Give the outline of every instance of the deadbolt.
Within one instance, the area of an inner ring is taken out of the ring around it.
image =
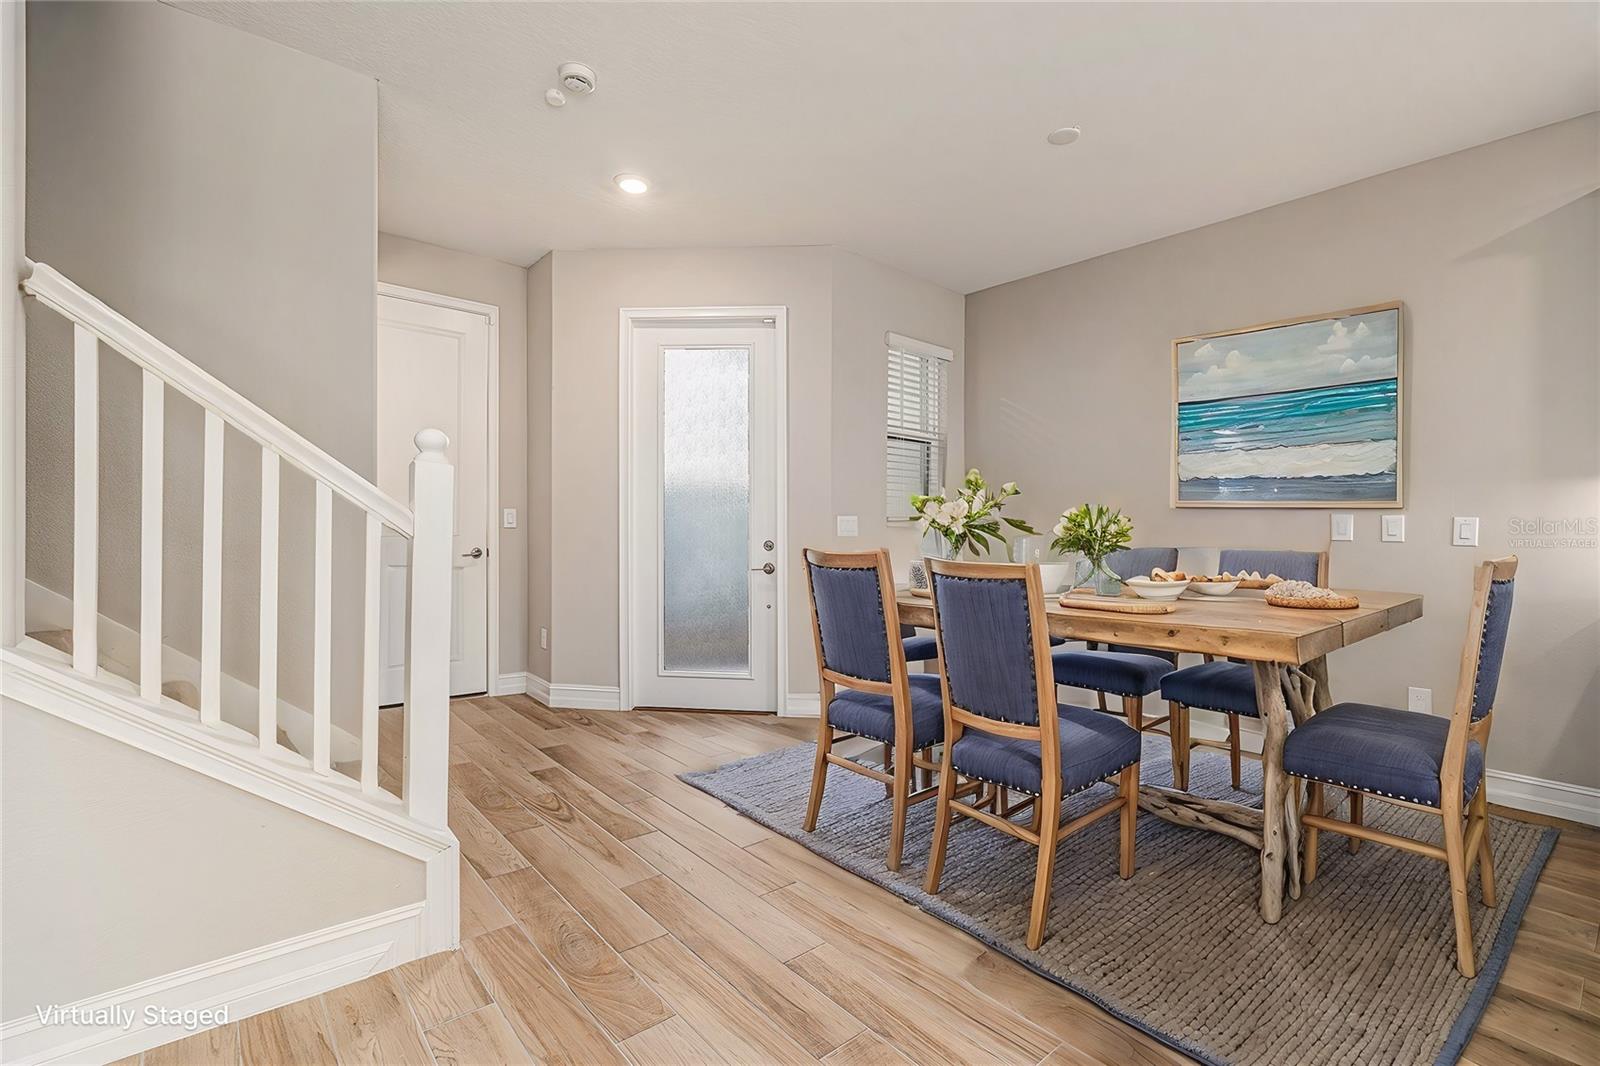
[[[774,550],[775,544],[771,539],[763,541],[763,549],[770,552]]]

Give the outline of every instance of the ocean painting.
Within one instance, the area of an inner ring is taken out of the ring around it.
[[[1180,506],[1398,506],[1401,501],[1401,306],[1394,304],[1175,341],[1173,350],[1176,401],[1174,505]]]

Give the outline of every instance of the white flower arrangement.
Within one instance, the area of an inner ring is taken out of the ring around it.
[[[969,548],[974,555],[989,552],[993,541],[1005,542],[1005,526],[1024,533],[1033,534],[1037,532],[1025,522],[999,513],[1008,501],[1021,494],[1016,482],[1007,482],[997,490],[991,490],[978,470],[973,468],[966,474],[959,491],[951,499],[943,492],[933,495],[912,495],[911,503],[918,516],[919,531],[925,534],[931,531],[939,536],[949,548],[951,557],[956,558]]]

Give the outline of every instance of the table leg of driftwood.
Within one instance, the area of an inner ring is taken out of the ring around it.
[[[1263,773],[1263,843],[1261,854],[1260,910],[1263,920],[1271,925],[1281,918],[1289,842],[1285,812],[1288,784],[1282,761],[1283,747],[1288,731],[1288,711],[1283,692],[1283,668],[1281,664],[1270,662],[1252,662],[1258,709],[1264,729],[1262,761]]]
[[[1259,907],[1263,920],[1271,925],[1281,918],[1285,890],[1296,900],[1302,891],[1300,811],[1283,766],[1282,755],[1291,717],[1298,724],[1329,705],[1326,660],[1316,659],[1300,667],[1271,662],[1252,662],[1259,714],[1264,728],[1262,760],[1264,793],[1263,806],[1259,810],[1223,800],[1213,800],[1158,786],[1140,786],[1140,809],[1177,825],[1217,832],[1242,842],[1260,852],[1261,883]]]

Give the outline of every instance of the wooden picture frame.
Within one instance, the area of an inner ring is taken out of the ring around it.
[[[1177,338],[1172,343],[1172,390],[1170,468],[1171,507],[1346,509],[1404,506],[1405,312],[1400,300]],[[1330,469],[1327,475],[1290,471],[1319,461]],[[1327,340],[1307,347],[1318,326],[1327,323]],[[1254,434],[1262,447],[1234,446]],[[1392,451],[1392,472],[1376,469]],[[1194,447],[1202,441],[1216,441],[1217,448]]]

